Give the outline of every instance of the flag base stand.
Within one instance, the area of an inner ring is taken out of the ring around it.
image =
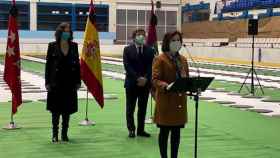
[[[79,123],[80,126],[94,126],[96,123],[93,121],[91,121],[87,119],[84,120]]]
[[[153,104],[152,93],[150,96],[150,104],[151,102],[150,108],[151,106],[150,112],[151,112],[149,117],[147,119],[146,117],[145,124],[153,124],[154,123],[153,120],[153,112],[152,114],[153,108]]]
[[[10,122],[9,124],[4,127],[3,128],[3,129],[8,130],[14,130],[22,128],[18,126],[13,122]]]
[[[87,88],[87,92],[86,105],[86,115],[84,120],[79,123],[80,126],[94,126],[96,123],[94,121],[90,121],[88,118],[88,100],[89,102],[88,92],[89,92]]]
[[[145,122],[147,124],[153,124],[153,117],[150,117],[146,119]]]

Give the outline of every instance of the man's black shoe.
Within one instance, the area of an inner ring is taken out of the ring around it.
[[[148,133],[144,131],[142,132],[137,132],[137,136],[144,137],[150,137],[152,136]]]
[[[133,131],[129,131],[129,133],[128,137],[130,138],[134,138],[135,136],[135,132]]]

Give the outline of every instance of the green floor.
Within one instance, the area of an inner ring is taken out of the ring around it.
[[[77,125],[84,117],[85,105],[85,100],[79,100],[79,112],[72,116],[69,134],[71,142],[66,144],[54,144],[50,143],[51,131],[50,115],[45,109],[45,103],[41,102],[35,102],[23,104],[15,118],[16,122],[24,128],[16,131],[6,131],[0,128],[0,158],[10,157],[11,158],[30,158],[47,157],[70,158],[74,157],[81,158],[87,157],[94,158],[109,158],[113,157],[120,158],[159,158],[157,139],[158,130],[155,125],[146,125],[147,131],[151,133],[152,137],[148,139],[139,138],[133,139],[128,139],[125,121],[125,106],[123,82],[104,78],[104,88],[106,93],[114,93],[118,95],[119,100],[106,100],[104,109],[102,110],[96,105],[95,101],[90,101],[90,119],[96,121],[97,125],[93,127],[81,127]],[[222,106],[216,103],[200,102],[199,140],[199,146],[198,153],[199,158],[279,158],[280,150],[280,139],[279,134],[280,128],[279,124],[280,118],[273,118],[260,115],[260,114]],[[193,157],[194,127],[194,110],[193,101],[189,99],[188,105],[189,117],[189,122],[184,130],[182,130],[182,138],[180,148],[179,158],[187,157]],[[0,103],[0,126],[4,125],[9,122],[10,108],[10,103]],[[22,64],[25,70],[42,73],[44,67],[30,62],[23,62]],[[236,89],[236,85],[216,81],[212,86],[217,87],[224,87],[227,89]],[[150,107],[147,113],[150,114]]]
[[[15,118],[17,123],[24,128],[16,131],[10,131],[0,130],[0,157],[26,158],[51,157],[67,158],[74,157],[81,158],[85,157],[104,158],[118,157],[139,158],[159,158],[159,153],[157,143],[157,138],[158,130],[155,125],[147,125],[146,128],[153,136],[148,139],[139,138],[133,139],[128,139],[125,123],[124,89],[122,81],[117,81],[108,79],[104,79],[104,87],[106,93],[117,93],[119,100],[106,100],[105,107],[102,111],[93,100],[90,103],[90,119],[96,121],[97,125],[93,127],[81,127],[76,124],[84,118],[84,110],[85,101],[80,99],[79,106],[79,112],[72,116],[69,134],[71,142],[67,144],[54,144],[50,143],[50,114],[45,109],[45,103],[41,102],[35,102],[23,104]],[[280,118],[274,118],[266,117],[256,113],[225,107],[219,105],[214,103],[201,102],[200,106],[199,137],[199,158],[278,158],[280,151],[280,139],[279,134],[280,128],[279,124]],[[188,106],[189,114],[189,122],[186,128],[182,130],[182,137],[180,149],[180,158],[187,157],[192,157],[194,137],[194,108],[192,100],[189,100]],[[9,121],[10,103],[1,103],[0,110],[0,125],[4,125]]]
[[[278,88],[269,88],[263,87],[264,94],[262,94],[260,87],[257,85],[255,86],[256,90],[256,96],[260,96],[273,101],[279,101],[280,99],[280,89]],[[239,83],[235,83],[228,81],[219,81],[215,80],[211,83],[210,87],[213,88],[222,88],[227,91],[232,92],[237,92],[240,90],[241,84]],[[244,86],[242,89],[240,94],[243,96],[244,96],[248,95],[250,91]],[[249,84],[245,85],[250,89],[250,85]]]
[[[21,60],[22,67],[25,71],[29,71],[41,74],[42,75],[44,75],[44,64],[41,64],[41,63],[24,60]],[[228,91],[232,92],[236,92],[240,89],[241,85],[241,84],[229,82],[224,82],[216,80],[209,86],[212,88],[223,88]],[[256,93],[257,96],[262,96],[267,98],[271,100],[277,100],[277,102],[280,98],[280,89],[274,88],[275,89],[266,88],[264,87],[263,89],[265,94],[263,95],[259,87],[255,87],[257,88]],[[121,66],[109,64],[102,64],[102,69],[104,70],[113,71],[121,73],[125,72],[124,71],[123,67]],[[241,92],[242,95],[246,95],[250,92],[245,88],[247,87],[244,87]],[[0,63],[2,62],[3,57],[0,56]],[[249,84],[248,87],[250,87]]]

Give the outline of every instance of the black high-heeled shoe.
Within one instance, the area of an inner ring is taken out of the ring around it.
[[[62,141],[69,142],[69,139],[67,135],[66,136],[62,136],[61,139]]]
[[[69,142],[68,133],[67,135],[68,131],[68,127],[63,126],[62,128],[61,135],[61,140],[65,142]]]
[[[52,137],[52,141],[53,143],[57,143],[58,142],[58,138],[59,137],[56,136]]]

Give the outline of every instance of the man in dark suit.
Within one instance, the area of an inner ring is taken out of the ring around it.
[[[145,121],[146,112],[148,99],[151,86],[151,76],[152,64],[154,56],[154,50],[148,46],[144,45],[145,41],[145,31],[140,29],[135,31],[134,31],[132,36],[133,38],[133,43],[124,48],[123,57],[123,61],[126,74],[125,82],[124,86],[126,90],[126,114],[127,126],[129,133],[130,138],[135,138],[135,130],[136,128],[134,122],[134,113],[136,105],[136,101],[138,100],[137,129],[137,136],[150,137],[150,134],[144,131]]]

